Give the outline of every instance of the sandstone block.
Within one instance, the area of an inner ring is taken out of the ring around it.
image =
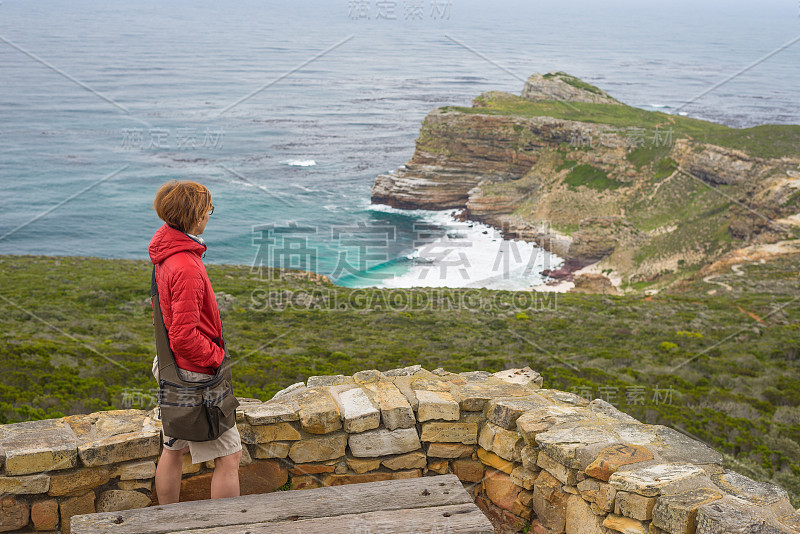
[[[742,499],[760,507],[768,508],[779,517],[790,515],[795,511],[789,500],[787,491],[773,484],[755,481],[743,475],[730,471],[710,476],[711,480],[723,491],[728,494]]]
[[[485,468],[482,462],[469,459],[457,459],[452,462],[453,473],[463,482],[471,482],[475,483],[480,482],[483,478]]]
[[[570,495],[562,490],[562,483],[555,478],[546,471],[541,471],[534,486],[533,497],[532,502],[533,510],[542,526],[552,532],[564,532],[566,524],[567,505]]]
[[[152,478],[155,476],[156,466],[155,462],[152,460],[148,460],[144,461],[137,461],[120,465],[115,470],[112,475],[112,476],[121,478],[119,480],[131,480]]]
[[[7,495],[34,494],[47,493],[50,485],[50,477],[44,474],[33,475],[14,477],[6,477],[0,476],[0,494]]]
[[[263,425],[257,425],[237,424],[239,430],[242,442],[248,444],[253,444],[268,443],[278,441],[295,441],[301,439],[301,434],[293,425],[293,423],[285,422]]]
[[[313,434],[326,434],[342,428],[341,415],[338,407],[328,391],[324,388],[317,388],[304,391],[291,397],[299,406],[298,414],[302,429]]]
[[[417,390],[416,394],[418,401],[418,421],[441,420],[455,421],[459,420],[459,405],[450,393],[445,391],[435,391]]]
[[[58,526],[59,522],[58,503],[56,499],[45,499],[34,502],[31,507],[30,518],[34,526],[35,530],[39,531],[56,530]]]
[[[538,472],[531,471],[522,466],[517,466],[512,471],[510,475],[511,481],[518,486],[522,487],[526,490],[532,490],[534,486],[535,481],[538,476]]]
[[[540,374],[529,367],[518,369],[510,369],[494,373],[492,376],[499,379],[512,384],[516,384],[533,389],[539,389],[543,382],[543,378]]]
[[[445,460],[433,460],[429,459],[427,465],[427,469],[438,474],[447,474],[450,470],[449,461]]]
[[[593,513],[589,504],[577,495],[571,495],[568,499],[567,503],[565,523],[565,529],[568,534],[603,534],[603,518],[598,516]]]
[[[16,476],[48,471],[68,469],[77,466],[77,439],[73,431],[63,420],[51,419],[52,420],[32,421],[3,425],[0,431],[0,450],[5,451],[5,471],[7,476]]]
[[[537,464],[539,450],[529,445],[525,445],[520,452],[521,460],[524,467],[532,471],[537,471],[540,469]]]
[[[406,429],[397,429],[392,431],[385,429],[377,429],[358,434],[350,434],[349,439],[349,444],[353,457],[374,457],[405,453],[419,449],[421,444],[415,428]]]
[[[323,436],[308,438],[293,442],[290,448],[288,455],[295,463],[304,463],[315,462],[333,459],[344,456],[347,443],[347,436],[343,433],[335,433]]]
[[[91,490],[109,481],[111,477],[111,469],[108,465],[94,468],[80,468],[71,471],[60,473],[54,473],[50,475],[49,495],[54,496],[68,496],[83,495],[89,490]]]
[[[515,464],[502,458],[491,452],[479,447],[477,450],[477,455],[481,462],[505,473],[510,475],[514,468]]]
[[[487,496],[494,504],[503,509],[510,511],[513,507],[516,499],[522,488],[514,484],[511,480],[510,476],[500,471],[490,469],[485,472],[483,482],[485,491]]]
[[[523,398],[509,398],[493,399],[488,402],[484,409],[484,414],[487,420],[496,425],[508,430],[516,430],[516,422],[519,417],[531,410],[550,405],[550,401],[538,395],[532,394]]]
[[[380,412],[374,406],[365,392],[359,388],[353,388],[339,393],[338,398],[339,404],[344,422],[344,430],[349,433],[355,433],[364,431],[374,429],[380,426],[381,416]]]
[[[575,485],[577,482],[577,470],[565,466],[541,451],[538,455],[537,464],[540,468],[546,470],[563,484],[570,485]]]
[[[381,462],[381,458],[353,458],[347,457],[346,462],[348,467],[357,474],[362,474],[380,468]]]
[[[649,497],[658,496],[663,488],[673,483],[704,475],[704,471],[696,466],[683,464],[659,464],[632,471],[615,472],[609,479],[609,483],[619,491],[625,491]]]
[[[72,516],[91,513],[95,513],[95,495],[92,490],[83,495],[74,497],[63,500],[60,504],[61,528],[64,534],[70,534],[70,520]]]
[[[427,458],[424,452],[420,451],[414,451],[409,453],[383,460],[382,465],[392,470],[405,470],[419,468],[423,468],[427,466]]]
[[[616,494],[615,507],[614,513],[620,515],[630,518],[645,521],[652,519],[652,514],[656,501],[656,497],[647,497],[633,493],[618,491]]]
[[[287,422],[299,421],[299,407],[293,403],[287,402],[270,402],[264,403],[247,405],[243,409],[246,420],[250,425],[266,425]]]
[[[461,458],[471,456],[475,450],[475,446],[466,445],[459,443],[438,443],[434,442],[429,444],[427,454],[429,457],[440,458]]]
[[[653,510],[653,526],[671,533],[675,532],[679,533],[694,532],[696,516],[698,507],[716,500],[722,498],[723,493],[708,489],[701,489],[673,495],[663,495],[659,497]]]
[[[523,439],[517,432],[508,430],[489,422],[482,426],[478,440],[478,444],[485,449],[492,452],[505,459],[514,462],[521,462],[521,451],[525,444]]]
[[[601,526],[623,534],[648,534],[648,526],[640,521],[633,519],[613,514],[609,514],[603,522]]]
[[[412,407],[405,396],[401,392],[393,383],[387,381],[362,385],[364,389],[371,393],[373,401],[377,404],[380,410],[381,418],[385,427],[390,430],[394,430],[398,428],[409,428],[414,426],[416,421]]]
[[[590,476],[604,481],[608,481],[611,475],[623,466],[653,459],[653,454],[643,446],[623,444],[617,444],[603,449],[594,461],[586,467],[585,473]]]
[[[104,512],[125,510],[141,508],[149,506],[151,502],[151,498],[144,494],[137,491],[115,490],[108,490],[101,493],[96,503],[97,512]]]
[[[478,423],[468,423],[426,422],[422,424],[421,440],[425,442],[436,442],[459,443],[470,445],[477,443]]]
[[[256,446],[253,453],[253,457],[258,459],[271,458],[285,458],[288,456],[291,445],[289,442],[273,442],[271,443],[263,443]]]

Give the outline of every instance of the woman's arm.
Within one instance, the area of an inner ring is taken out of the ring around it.
[[[224,359],[224,349],[213,342],[199,330],[199,325],[204,293],[204,281],[198,273],[187,272],[182,269],[174,273],[174,279],[172,287],[171,314],[172,320],[169,331],[170,346],[175,353],[201,367],[208,367],[217,368]]]

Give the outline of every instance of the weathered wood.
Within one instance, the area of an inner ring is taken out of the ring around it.
[[[277,492],[226,499],[196,501],[131,510],[72,516],[71,532],[75,534],[160,534],[218,527],[305,520],[338,516],[434,507],[474,503],[455,475],[438,476],[354,484],[298,491]],[[406,513],[395,513],[400,517]]]
[[[474,503],[397,511],[379,511],[360,514],[348,514],[331,517],[273,523],[266,523],[220,527],[208,529],[183,530],[169,534],[286,534],[309,533],[342,534],[406,534],[410,533],[453,534],[494,534],[493,526]]]

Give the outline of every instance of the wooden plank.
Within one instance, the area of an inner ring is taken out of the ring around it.
[[[472,503],[472,500],[455,475],[437,476],[354,484],[314,489],[278,492],[225,499],[196,501],[114,512],[109,512],[72,516],[71,533],[78,534],[165,534],[177,531],[212,527],[302,520],[350,514],[361,514],[370,512],[411,509]]]
[[[494,529],[491,523],[483,514],[474,503],[396,511],[379,511],[360,514],[348,514],[330,517],[273,523],[265,523],[219,527],[207,529],[183,530],[169,534],[286,534],[309,533],[342,534],[429,534],[494,534]]]

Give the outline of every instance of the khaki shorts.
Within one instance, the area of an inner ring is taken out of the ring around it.
[[[233,426],[213,441],[194,442],[170,437],[164,434],[163,439],[164,448],[170,450],[181,450],[188,445],[193,463],[197,464],[235,453],[242,449],[241,439],[237,427]],[[206,379],[209,375],[177,368],[180,379],[195,381]],[[156,356],[153,362],[152,372],[158,382],[158,361]]]

